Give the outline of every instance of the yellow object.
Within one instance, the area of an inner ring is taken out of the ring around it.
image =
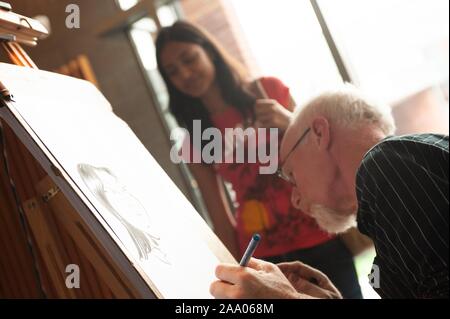
[[[269,228],[270,224],[269,212],[268,211],[263,203],[256,200],[251,200],[243,203],[242,216],[242,220],[245,232],[249,234],[257,233]]]

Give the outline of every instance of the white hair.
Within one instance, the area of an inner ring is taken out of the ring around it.
[[[356,129],[368,125],[378,127],[385,135],[393,135],[396,129],[391,107],[382,103],[380,103],[364,95],[352,85],[347,83],[338,89],[326,92],[313,99],[297,111],[296,120],[298,122],[312,119],[314,116],[321,115],[327,118],[330,123],[339,125],[350,128]]]

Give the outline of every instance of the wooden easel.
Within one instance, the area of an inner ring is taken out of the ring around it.
[[[8,55],[8,56],[13,64],[21,66],[33,68],[37,69],[36,65],[30,58],[18,43],[8,41],[6,42],[2,42],[2,45]]]
[[[5,122],[0,119],[0,127],[3,131],[5,156],[0,156],[0,249],[5,257],[10,259],[12,266],[6,267],[0,258],[0,298],[4,293],[6,298],[25,298],[42,297],[38,293],[40,287],[48,298],[137,298],[142,297],[135,287],[130,284],[123,272],[110,258],[96,237],[81,223],[77,212],[29,151]],[[40,38],[47,36],[42,28],[35,30],[31,26],[40,26],[37,21],[0,9],[0,41],[10,60],[15,65],[37,69],[36,65],[17,41],[34,46]],[[67,289],[65,268],[69,264],[78,264],[83,272],[82,288],[78,289]],[[25,18],[27,22],[20,28],[20,34],[15,34],[11,25],[15,22],[23,22]],[[27,267],[30,262],[35,263],[37,281]],[[0,93],[3,97],[12,98],[0,82]],[[1,271],[14,272],[8,274],[2,283]],[[23,251],[28,244],[32,256]],[[18,221],[18,214],[22,217],[22,226]],[[18,235],[18,231],[27,235],[23,238]]]

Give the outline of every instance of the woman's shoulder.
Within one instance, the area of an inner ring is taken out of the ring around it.
[[[257,80],[265,84],[277,86],[286,86],[280,78],[273,76],[262,76],[256,79]]]
[[[264,89],[266,94],[269,98],[278,100],[283,102],[281,104],[289,103],[290,99],[290,90],[288,86],[280,79],[276,77],[272,76],[263,76],[256,80],[261,84]]]

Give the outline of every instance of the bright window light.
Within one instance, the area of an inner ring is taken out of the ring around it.
[[[156,25],[153,19],[149,18],[144,18],[133,24],[130,33],[137,50],[138,54],[143,65],[146,70],[153,70],[157,68],[157,64],[155,54],[155,47],[153,42],[152,33],[157,30]]]
[[[168,96],[166,88],[157,68],[156,54],[156,50],[154,42],[154,38],[157,32],[157,27],[155,21],[149,17],[145,17],[134,23],[130,31],[130,35],[138,56],[151,82],[160,106],[163,111],[167,109],[168,101]]]
[[[361,87],[372,94],[390,103],[394,103],[427,88],[448,83],[449,75],[449,0],[443,0],[327,0],[320,0],[319,3],[339,48],[349,65],[353,76]]]
[[[128,10],[136,5],[139,1],[140,0],[117,0],[117,4],[118,3],[120,8],[125,11]]]
[[[158,18],[162,27],[164,27],[171,26],[177,19],[177,14],[174,7],[172,6],[163,6],[158,8],[157,12]]]
[[[302,104],[325,89],[330,88],[342,83],[342,79],[339,73],[326,42],[319,24],[309,1],[287,0],[230,0],[233,6],[243,31],[250,50],[263,76],[275,76],[284,81],[291,89],[292,94],[298,104]]]

